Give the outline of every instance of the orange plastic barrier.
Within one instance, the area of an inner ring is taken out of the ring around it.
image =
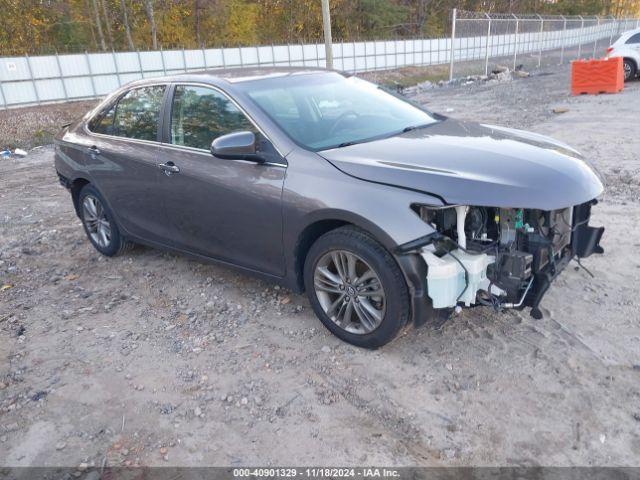
[[[572,61],[571,84],[571,91],[573,95],[588,94],[613,93],[617,93],[623,90],[624,86],[623,59],[619,56],[614,58],[598,60],[580,60]]]

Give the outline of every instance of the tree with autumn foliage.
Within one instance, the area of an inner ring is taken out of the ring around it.
[[[147,50],[162,48],[192,48],[265,44],[279,44],[322,41],[321,0],[0,0],[4,20],[0,35],[0,55],[6,56],[57,52]],[[443,35],[448,30],[451,8],[488,12],[592,15],[640,16],[640,0],[471,0],[330,0],[334,39],[343,41]]]

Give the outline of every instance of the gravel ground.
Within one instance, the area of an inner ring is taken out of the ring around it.
[[[53,104],[16,109],[0,110],[0,149],[8,148],[13,149],[17,148],[30,149],[39,146],[51,144],[54,136],[63,124],[71,122],[81,117],[96,105],[97,100]]]
[[[359,350],[333,338],[314,316],[305,298],[219,266],[202,264],[183,257],[143,247],[113,260],[99,256],[86,239],[66,191],[56,183],[51,147],[36,149],[23,159],[0,160],[0,463],[5,466],[166,465],[514,465],[640,465],[640,344],[638,226],[640,222],[640,127],[637,122],[640,82],[634,82],[618,95],[568,97],[568,69],[555,70],[506,83],[436,88],[415,97],[433,110],[457,117],[529,129],[567,141],[592,159],[608,180],[607,193],[594,211],[594,224],[605,224],[604,254],[584,261],[595,279],[571,265],[556,282],[543,303],[545,318],[536,322],[524,312],[495,313],[487,308],[467,311],[438,327],[430,326],[411,331],[379,351]],[[569,109],[565,114],[553,114],[556,107]]]

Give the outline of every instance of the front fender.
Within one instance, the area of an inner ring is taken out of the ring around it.
[[[294,240],[308,225],[321,220],[340,220],[359,226],[373,235],[390,251],[397,246],[433,232],[433,228],[422,220],[410,207],[415,204],[443,205],[442,201],[434,196],[398,187],[371,182],[347,175],[313,152],[297,150],[287,157],[289,164],[283,190],[283,217],[284,230],[290,238],[285,238],[285,245]]]
[[[300,225],[302,229],[298,232],[298,236],[305,230],[314,224],[321,222],[332,221],[341,222],[347,224],[351,224],[362,229],[370,234],[391,251],[396,245],[392,232],[388,232],[384,227],[375,223],[360,215],[350,211],[336,208],[326,208],[320,210],[314,211],[304,216]]]
[[[396,247],[420,237],[433,233],[434,229],[422,220],[411,208],[412,204],[443,205],[438,198],[418,192],[391,186],[374,183],[352,177],[342,172],[322,158],[311,152],[297,150],[287,157],[289,164],[282,195],[283,201],[283,241],[286,260],[286,273],[289,283],[295,286],[298,282],[298,265],[295,253],[302,234],[310,226],[320,222],[334,222],[338,224],[352,224],[366,231],[382,244],[392,254]]]

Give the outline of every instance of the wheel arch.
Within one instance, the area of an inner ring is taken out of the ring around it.
[[[79,198],[80,192],[83,187],[91,183],[87,178],[82,177],[78,177],[70,183],[69,188],[76,213],[79,217]]]
[[[639,63],[637,59],[633,57],[625,55],[625,56],[621,57],[623,58],[623,62],[628,63],[631,65],[631,73],[629,77],[630,78],[625,78],[625,82],[634,80],[637,78],[639,69]]]
[[[367,220],[350,212],[339,210],[332,210],[324,212],[319,212],[308,219],[304,226],[296,236],[293,251],[293,273],[296,290],[300,292],[305,292],[303,274],[305,261],[310,248],[321,236],[331,231],[344,226],[353,226],[360,229],[382,244],[386,248],[391,252],[397,246],[391,237],[378,226]]]

